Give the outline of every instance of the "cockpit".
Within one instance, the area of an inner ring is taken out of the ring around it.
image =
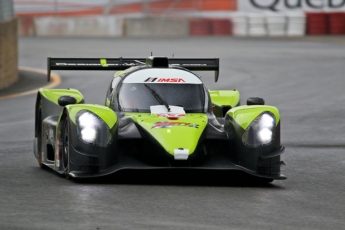
[[[194,74],[185,70],[175,69],[141,69],[130,74],[123,81],[118,95],[119,105],[122,111],[129,112],[150,112],[150,106],[157,105],[170,105],[183,107],[186,112],[190,113],[205,112],[205,89],[200,79]]]

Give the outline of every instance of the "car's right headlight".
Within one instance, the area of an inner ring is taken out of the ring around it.
[[[76,117],[77,125],[77,129],[80,139],[87,143],[105,147],[106,146],[110,143],[111,139],[111,134],[109,129],[105,122],[93,113],[89,111],[85,110],[83,110],[78,113]]]
[[[274,115],[270,112],[265,112],[261,114],[257,117],[257,118],[253,120],[244,133],[242,137],[242,141],[246,146],[251,147],[257,147],[267,145],[271,143],[274,139],[275,133],[275,128],[276,120]]]

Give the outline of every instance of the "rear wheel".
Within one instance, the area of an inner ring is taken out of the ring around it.
[[[64,174],[65,174],[66,178],[68,178],[70,177],[69,172],[69,145],[70,141],[69,130],[69,121],[67,118],[64,123],[63,130],[63,140],[62,157],[62,162]]]

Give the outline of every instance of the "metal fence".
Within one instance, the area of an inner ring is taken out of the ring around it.
[[[2,21],[10,19],[14,17],[14,4],[13,0],[0,0],[0,21]]]

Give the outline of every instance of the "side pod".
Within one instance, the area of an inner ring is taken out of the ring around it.
[[[232,156],[234,162],[245,170],[254,175],[267,178],[280,179],[285,179],[285,177],[280,174],[280,168],[283,163],[280,159],[280,156],[284,150],[280,143],[280,115],[278,109],[272,106],[260,105],[253,105],[251,106],[239,106],[228,111],[225,118],[225,130],[230,129],[234,130],[235,134]]]

